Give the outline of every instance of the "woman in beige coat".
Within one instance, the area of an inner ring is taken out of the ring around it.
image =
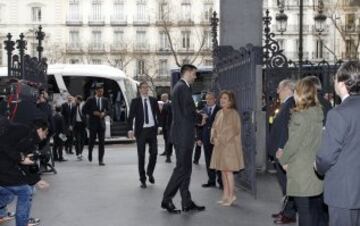
[[[235,95],[230,91],[223,91],[220,95],[220,104],[222,108],[216,115],[211,132],[211,142],[214,146],[211,161],[210,168],[218,170],[222,172],[222,176],[223,186],[224,186],[222,199],[218,203],[224,206],[231,206],[236,199],[234,192],[234,179],[233,172],[236,172],[244,168],[241,135],[241,121],[235,105]]]

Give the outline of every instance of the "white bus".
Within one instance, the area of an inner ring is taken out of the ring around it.
[[[90,96],[94,94],[95,83],[104,83],[104,96],[108,98],[111,105],[110,117],[108,117],[106,121],[107,127],[106,136],[107,140],[114,139],[127,135],[126,126],[126,121],[129,110],[130,103],[132,98],[136,97],[137,93],[137,82],[131,78],[127,77],[123,71],[113,67],[105,65],[69,64],[57,64],[53,65],[49,65],[47,70],[48,78],[48,87],[53,106],[61,104],[66,101],[66,98],[69,94],[73,96],[80,95],[86,100]],[[0,68],[0,78],[7,75],[7,68]]]

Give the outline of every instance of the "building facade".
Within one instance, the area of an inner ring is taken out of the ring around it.
[[[123,69],[128,76],[151,81],[156,86],[169,86],[169,70],[184,63],[192,63],[196,65],[212,65],[211,50],[211,37],[209,20],[212,10],[218,10],[219,6],[218,0],[63,0],[59,1],[53,0],[0,0],[0,39],[5,40],[8,32],[12,33],[15,38],[23,31],[28,42],[28,53],[35,56],[36,46],[35,31],[39,25],[43,25],[43,30],[46,34],[44,46],[45,47],[44,56],[48,58],[48,63],[61,63],[106,64]],[[0,64],[6,66],[6,54],[1,41]]]
[[[314,62],[318,62],[324,59],[330,62],[333,62],[339,59],[359,58],[359,51],[360,13],[360,6],[357,0],[335,0],[323,1],[324,5],[324,13],[327,17],[324,31],[320,33],[315,29],[315,22],[314,17],[318,12],[319,0],[303,0],[304,9],[303,30],[303,59]],[[299,41],[299,20],[300,16],[299,11],[300,0],[285,0],[285,14],[288,16],[287,27],[286,31],[282,33],[277,30],[276,14],[279,13],[278,0],[264,0],[264,16],[266,9],[269,9],[270,15],[273,19],[272,22],[271,31],[276,34],[276,39],[289,60],[298,61]]]

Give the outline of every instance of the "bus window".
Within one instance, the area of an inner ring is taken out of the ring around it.
[[[48,85],[49,89],[48,92],[53,94],[56,93],[60,93],[60,91],[56,81],[54,75],[50,74],[52,75],[48,75]]]

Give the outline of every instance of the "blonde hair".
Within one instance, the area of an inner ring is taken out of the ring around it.
[[[319,106],[319,102],[317,96],[317,89],[314,83],[311,79],[307,78],[305,78],[300,80],[296,83],[294,97],[296,106],[294,109],[295,112],[298,112],[306,110],[311,107],[315,106]]]

